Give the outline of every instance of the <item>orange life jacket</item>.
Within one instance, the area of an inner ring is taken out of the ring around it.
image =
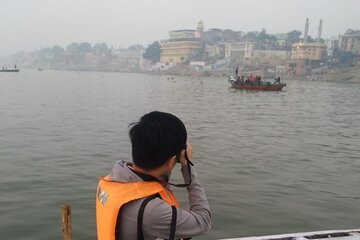
[[[98,240],[115,240],[115,229],[120,208],[125,204],[131,201],[151,196],[155,194],[159,194],[163,201],[172,206],[179,207],[178,203],[174,195],[158,182],[154,181],[145,181],[130,183],[125,183],[110,181],[109,175],[103,178],[99,178],[96,200],[96,212],[97,234]]]

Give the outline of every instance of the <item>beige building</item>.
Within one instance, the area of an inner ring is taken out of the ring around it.
[[[192,40],[170,40],[162,41],[161,44],[161,49],[160,62],[165,63],[182,63],[189,60],[197,51],[200,47],[200,40],[194,40],[196,39]]]
[[[160,42],[161,46],[160,62],[168,64],[171,63],[182,63],[190,60],[199,49],[200,47],[200,43],[201,35],[204,29],[204,24],[200,21],[197,26],[197,30],[183,30],[169,31],[169,38],[171,39],[165,40]]]
[[[326,51],[326,45],[322,43],[306,43],[301,42],[297,43],[294,43],[292,47],[291,58],[291,59],[296,60],[302,60],[319,61],[323,59],[325,51]]]

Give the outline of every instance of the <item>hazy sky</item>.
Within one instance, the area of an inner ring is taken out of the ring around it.
[[[309,34],[316,38],[319,19],[323,19],[323,37],[331,37],[343,33],[347,28],[360,29],[360,0],[128,0],[0,0],[0,27],[1,31],[0,40],[0,56],[4,56],[20,50],[28,51],[58,45],[65,47],[72,42],[81,42],[86,41],[92,44],[99,42],[104,42],[113,47],[127,47],[132,44],[138,43],[146,46],[156,40],[167,39],[169,30],[184,29],[195,29],[199,19],[204,22],[205,28],[216,28],[246,31],[266,29],[270,33],[287,32],[296,28],[303,32],[306,17],[309,17],[310,25]]]

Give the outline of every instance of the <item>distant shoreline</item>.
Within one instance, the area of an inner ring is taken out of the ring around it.
[[[228,77],[229,73],[225,73],[225,71],[221,71],[214,73],[208,72],[204,72],[188,71],[188,69],[183,70],[179,71],[161,71],[139,70],[111,69],[89,68],[57,68],[51,67],[49,68],[40,68],[43,70],[73,71],[90,72],[102,72],[131,73],[140,74],[172,76],[197,77],[224,77],[224,78]],[[353,68],[346,72],[330,72],[322,74],[311,74],[300,76],[284,76],[284,80],[293,80],[316,81],[320,81],[343,82],[349,82],[360,83],[360,68]],[[38,67],[25,67],[22,69],[27,69],[38,70]],[[266,77],[265,79],[272,78],[270,77]]]

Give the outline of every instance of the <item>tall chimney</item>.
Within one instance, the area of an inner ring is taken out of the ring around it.
[[[309,22],[309,20],[310,19],[306,18],[305,28],[304,35],[304,43],[307,43],[308,37]]]
[[[322,21],[321,19],[319,23],[318,32],[317,40],[319,43],[321,39],[322,29]]]

